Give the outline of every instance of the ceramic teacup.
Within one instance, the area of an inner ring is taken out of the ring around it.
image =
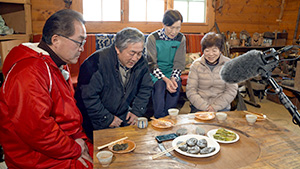
[[[257,120],[257,116],[252,114],[247,114],[246,117],[246,119],[249,125],[253,125],[256,121]]]
[[[148,124],[148,121],[146,117],[139,117],[137,123],[137,127],[143,129],[143,128],[147,128]]]
[[[168,108],[168,112],[171,118],[172,119],[176,119],[176,118],[179,113],[179,109],[173,108],[169,109]]]
[[[112,160],[113,154],[111,151],[101,151],[96,154],[96,155],[99,161],[103,167],[108,167]]]
[[[227,118],[227,114],[223,112],[217,112],[216,115],[217,119],[219,123],[224,123]]]

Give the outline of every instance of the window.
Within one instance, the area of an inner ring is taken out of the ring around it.
[[[164,13],[164,0],[129,0],[129,21],[147,21],[160,22],[162,21],[162,17]]]
[[[183,22],[203,23],[205,23],[206,19],[204,18],[206,18],[205,13],[206,15],[206,0],[174,0],[174,9],[177,9],[182,14],[183,18]]]
[[[120,4],[120,0],[84,0],[83,3],[83,15],[85,20],[88,21],[121,21],[121,17],[120,10],[121,12]]]
[[[83,13],[84,18],[87,22],[86,23],[87,33],[115,33],[126,27],[135,27],[145,33],[149,33],[162,28],[162,20],[165,10],[170,9],[176,9],[180,11],[183,16],[183,22],[181,32],[186,33],[199,33],[208,32],[214,25],[215,14],[212,5],[212,1],[206,0],[77,0],[73,1],[72,8],[73,9]]]

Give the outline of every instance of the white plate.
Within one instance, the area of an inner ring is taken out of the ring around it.
[[[213,136],[217,131],[219,129],[213,129],[209,131],[208,130],[207,136],[212,139],[220,143],[233,143],[238,141],[239,139],[239,135],[237,133],[227,129],[226,130],[236,134],[236,139],[231,141],[224,141],[215,139]]]
[[[220,149],[220,145],[213,139],[209,138],[205,136],[199,135],[189,134],[191,135],[186,135],[180,136],[176,138],[172,141],[172,146],[175,147],[176,147],[177,142],[182,141],[186,141],[191,138],[195,138],[199,140],[200,139],[206,139],[208,144],[206,145],[209,147],[215,147],[215,151],[211,152],[213,153],[205,154],[191,154],[183,151],[178,148],[175,148],[176,151],[181,154],[191,157],[209,157],[214,155],[218,153]]]

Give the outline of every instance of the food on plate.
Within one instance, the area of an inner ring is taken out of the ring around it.
[[[156,119],[157,122],[159,126],[172,126],[173,125],[172,122],[166,120],[160,119]]]
[[[196,115],[199,117],[202,118],[208,118],[210,114],[206,113],[200,113]]]
[[[194,154],[198,154],[200,152],[200,148],[197,146],[192,146],[194,147],[190,147],[187,151],[189,153]]]
[[[200,150],[200,154],[208,154],[214,151],[215,151],[215,147],[206,147]]]
[[[198,139],[197,146],[202,149],[203,148],[207,147],[207,143],[206,139],[200,139],[199,141]]]
[[[196,145],[198,141],[196,138],[191,138],[187,140],[186,143],[189,147],[191,147]]]
[[[196,112],[195,115],[196,118],[200,120],[211,120],[215,118],[215,116],[214,112]]]
[[[196,134],[201,135],[205,135],[205,130],[204,129],[200,127],[196,127]]]
[[[195,138],[188,138],[190,139],[186,140],[186,144],[183,144],[182,146],[183,141],[179,141],[176,143],[179,149],[182,151],[186,152],[190,154],[206,154],[211,153],[217,149],[214,147],[207,147],[207,140],[205,139],[201,139],[199,140]]]
[[[215,139],[223,141],[232,141],[236,139],[237,138],[236,134],[227,130],[223,128],[219,128],[213,136]]]
[[[113,146],[113,150],[116,151],[126,150],[128,147],[128,143],[123,143],[125,144],[116,144]]]
[[[110,145],[109,144],[108,149],[114,153],[120,153],[118,154],[127,153],[133,151],[136,147],[136,145],[134,141],[128,140],[123,140],[121,141],[120,141],[115,144]]]
[[[188,149],[188,148],[187,144],[180,145],[184,142],[183,141],[179,141],[178,143],[177,141],[178,148],[183,151],[187,151]]]
[[[174,126],[175,122],[173,120],[169,119],[161,118],[159,119],[151,118],[152,120],[151,122],[152,126],[159,128],[169,128]]]
[[[179,128],[176,132],[176,133],[178,136],[185,135],[188,133],[186,128]]]

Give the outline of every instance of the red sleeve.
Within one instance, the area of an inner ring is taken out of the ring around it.
[[[7,103],[9,103],[11,118],[16,132],[21,139],[33,149],[47,156],[58,159],[63,159],[78,158],[81,154],[81,149],[80,145],[76,143],[74,139],[68,136],[62,131],[51,113],[53,104],[49,91],[49,77],[47,68],[44,62],[38,59],[26,59],[26,61],[20,61],[9,74],[16,75],[7,79],[6,85]]]

